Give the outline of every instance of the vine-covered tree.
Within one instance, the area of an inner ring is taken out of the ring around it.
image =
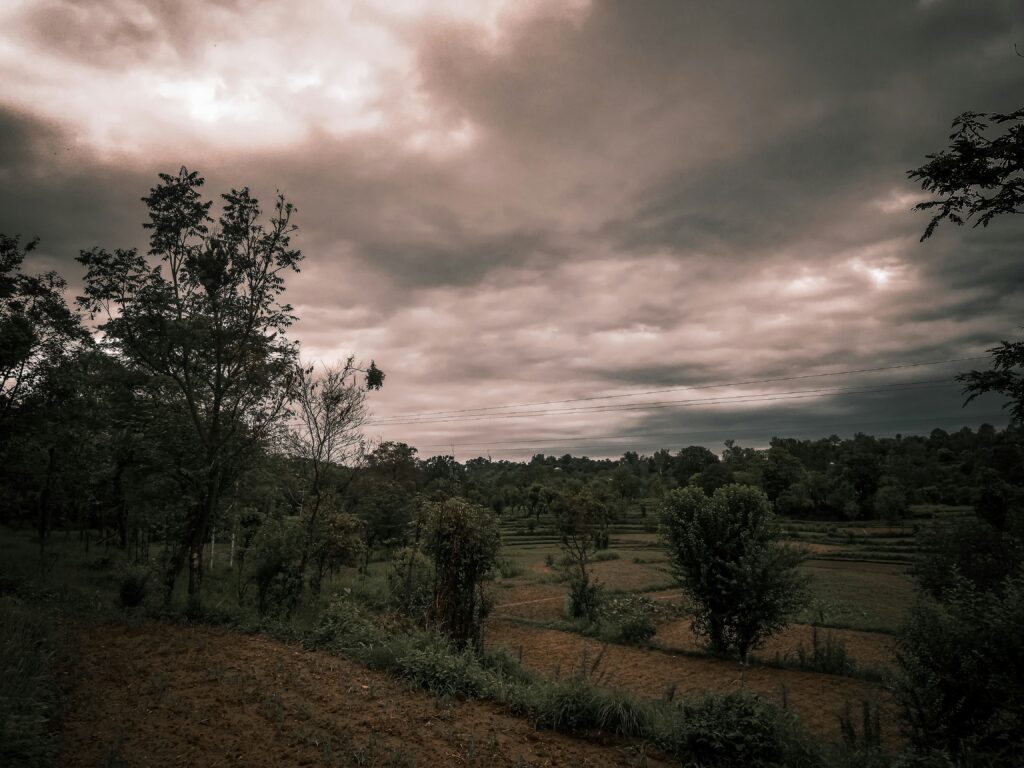
[[[486,604],[482,590],[482,579],[495,565],[500,546],[500,532],[496,518],[484,508],[455,496],[427,507],[424,548],[433,561],[435,577],[433,596],[427,618],[460,648],[479,644]]]
[[[146,374],[145,394],[164,408],[179,411],[188,422],[193,446],[191,457],[176,468],[191,489],[190,508],[172,544],[164,586],[168,600],[178,571],[187,559],[189,595],[199,594],[204,541],[223,494],[248,452],[276,427],[284,411],[295,369],[296,346],[284,335],[294,319],[289,305],[281,301],[286,275],[297,270],[302,254],[291,247],[293,205],[279,194],[268,223],[262,220],[262,208],[246,187],[223,195],[224,208],[216,222],[209,215],[212,202],[201,199],[202,176],[183,168],[178,175],[161,174],[160,183],[143,199],[149,209],[150,260],[133,249],[83,251],[78,260],[87,268],[80,305],[94,317],[102,317],[103,344],[127,366]]]

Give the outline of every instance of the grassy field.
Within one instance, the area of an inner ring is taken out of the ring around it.
[[[327,576],[321,596],[304,598],[284,626],[256,618],[250,592],[240,604],[238,576],[229,547],[220,542],[205,572],[203,613],[190,614],[183,598],[166,610],[151,591],[146,607],[128,612],[118,607],[118,591],[127,557],[108,543],[85,547],[77,536],[54,535],[43,564],[31,534],[3,531],[0,537],[0,598],[5,656],[20,661],[6,666],[0,688],[5,743],[18,744],[20,765],[51,765],[54,755],[88,755],[92,762],[63,757],[60,764],[139,764],[145,754],[140,733],[181,750],[180,737],[193,746],[206,744],[211,696],[230,709],[225,721],[243,728],[271,727],[273,743],[230,741],[236,760],[248,754],[250,765],[273,764],[283,746],[322,764],[415,765],[422,755],[460,754],[462,764],[529,765],[564,760],[602,764],[658,764],[657,753],[623,743],[633,763],[555,734],[535,740],[529,753],[511,747],[522,735],[513,713],[534,711],[538,723],[548,723],[560,689],[584,672],[585,684],[611,691],[592,701],[599,711],[641,712],[644,732],[673,745],[659,707],[671,706],[675,697],[754,692],[794,714],[803,728],[824,744],[838,740],[842,714],[869,705],[882,721],[893,722],[892,702],[881,681],[892,661],[892,637],[915,596],[911,574],[917,533],[929,526],[964,513],[959,508],[926,508],[899,526],[786,520],[786,539],[806,549],[811,601],[795,624],[760,649],[749,666],[709,656],[690,632],[684,601],[651,520],[628,515],[612,528],[609,548],[597,554],[591,569],[609,597],[641,592],[665,608],[652,640],[632,646],[609,641],[601,627],[566,619],[565,563],[556,538],[541,520],[530,534],[519,519],[504,519],[501,564],[489,585],[493,606],[485,633],[487,647],[521,663],[532,683],[486,677],[449,685],[436,668],[406,667],[409,642],[396,635],[396,650],[374,649],[359,637],[346,655],[430,689],[493,699],[505,707],[499,712],[462,707],[448,726],[430,731],[412,751],[402,749],[402,727],[378,732],[365,717],[356,728],[338,725],[352,700],[332,698],[330,680],[364,674],[303,656],[291,673],[278,661],[300,652],[287,646],[250,644],[238,659],[232,655],[242,642],[223,629],[217,636],[174,635],[181,666],[170,675],[148,667],[145,655],[171,641],[165,630],[153,629],[150,620],[224,625],[286,638],[313,637],[325,610],[339,599],[385,613],[391,608],[387,585],[389,562],[383,551],[363,569],[344,568]],[[390,693],[379,709],[435,723],[437,716],[429,699],[371,675],[361,686]],[[87,662],[71,676],[78,684],[61,684],[68,645],[112,649],[103,665]],[[808,662],[812,645],[842,646],[843,668],[825,669]],[[152,714],[113,729],[104,723],[118,721],[111,707],[141,707]],[[246,669],[260,684],[226,685]],[[899,735],[891,727],[881,739],[891,750],[899,747]],[[309,678],[297,689],[284,681],[291,674]],[[181,733],[172,736],[161,723],[183,722]],[[203,670],[187,662],[211,653]],[[95,691],[83,694],[82,679]]]

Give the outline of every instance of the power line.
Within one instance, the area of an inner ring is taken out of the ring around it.
[[[653,410],[710,405],[755,403],[818,396],[824,394],[841,394],[915,388],[923,386],[952,383],[949,379],[935,379],[872,385],[865,387],[832,387],[807,390],[795,390],[772,393],[753,393],[706,398],[615,405],[583,406],[574,408],[492,414],[482,414],[401,421],[382,422],[374,420],[367,421],[367,426],[385,427],[440,423],[466,422],[533,417]]]
[[[895,364],[893,365],[782,377],[767,378],[725,383],[680,386],[648,391],[531,402],[439,411],[397,414],[390,417],[382,417],[375,422],[383,424],[386,420],[409,419],[432,416],[443,416],[453,414],[464,414],[513,408],[519,408],[634,397],[688,390],[696,390],[781,382],[836,376],[841,376],[931,366],[988,359],[986,355],[980,355],[938,360]]]

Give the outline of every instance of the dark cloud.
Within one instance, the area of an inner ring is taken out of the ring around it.
[[[466,408],[842,370],[978,354],[1021,324],[1020,223],[997,220],[987,231],[947,228],[920,244],[927,216],[910,210],[921,198],[905,173],[945,144],[949,123],[960,111],[1018,108],[1024,69],[1012,46],[1022,38],[1012,2],[876,1],[852,4],[704,2],[482,3],[467,15],[463,3],[395,4],[370,0],[343,7],[302,0],[286,7],[273,3],[47,2],[4,13],[0,65],[11,71],[0,91],[0,231],[42,236],[41,264],[60,266],[75,284],[77,250],[92,246],[145,246],[141,198],[163,172],[184,164],[207,175],[209,194],[248,184],[267,203],[278,188],[297,204],[304,271],[290,282],[289,296],[302,318],[295,331],[314,360],[362,353],[389,371],[388,386],[373,399],[378,416]],[[727,436],[765,442],[773,433],[812,436],[858,429],[883,433],[1001,421],[997,403],[961,407],[954,388],[644,412],[597,412],[375,427],[382,436],[425,446],[562,438],[594,455],[696,441],[716,446]],[[627,436],[602,443],[573,439],[597,434]],[[770,394],[786,386],[764,384],[751,390]]]

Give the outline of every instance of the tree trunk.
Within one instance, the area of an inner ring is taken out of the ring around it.
[[[53,477],[55,470],[55,462],[56,448],[51,445],[48,449],[48,458],[45,483],[38,504],[38,528],[40,561],[45,567],[45,551],[50,522],[50,505]]]
[[[117,517],[116,519],[120,549],[126,550],[129,542],[128,508],[123,493],[123,482],[122,478],[125,466],[125,462],[119,460],[113,480],[115,497],[116,501]]]

